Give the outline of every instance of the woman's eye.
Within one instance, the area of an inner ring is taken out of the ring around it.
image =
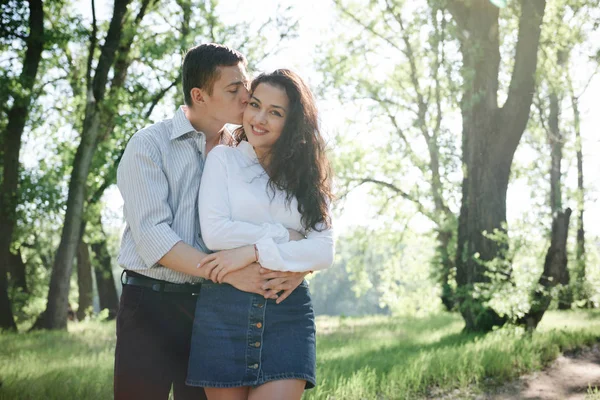
[[[229,91],[230,93],[235,94],[238,92],[238,89],[237,89],[233,91]]]
[[[281,117],[282,115],[280,112],[276,111],[272,111],[271,113],[276,116]]]
[[[251,102],[248,104],[252,107],[257,108],[259,107],[257,103],[255,102]]]

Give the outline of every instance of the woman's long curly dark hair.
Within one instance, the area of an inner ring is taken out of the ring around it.
[[[263,83],[282,88],[287,94],[289,101],[287,116],[281,135],[271,149],[269,156],[269,164],[266,169],[269,176],[269,187],[274,191],[278,189],[287,192],[286,201],[290,204],[294,195],[297,199],[299,212],[302,216],[302,224],[306,229],[319,230],[319,224],[327,228],[331,228],[331,218],[328,205],[333,201],[330,163],[326,157],[325,144],[318,126],[318,113],[313,96],[309,88],[298,75],[288,69],[278,69],[271,73],[263,73],[253,80],[250,91],[253,93],[259,84]],[[242,126],[234,132],[234,137],[238,143],[248,139]]]

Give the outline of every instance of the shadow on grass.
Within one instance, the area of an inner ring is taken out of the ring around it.
[[[49,331],[42,330],[38,331],[25,333],[7,333],[0,335],[0,357],[9,358],[13,355],[21,355],[27,353],[34,353],[41,356],[46,355],[51,355],[56,356],[57,352],[82,353],[96,353],[110,347],[114,348],[116,340],[116,336],[97,333],[94,331],[84,335],[80,333],[74,333],[63,331]],[[109,329],[109,321],[104,328]]]
[[[349,340],[355,340],[357,337],[365,339],[371,337],[376,336],[382,332],[387,332],[405,340],[421,342],[423,338],[423,332],[434,333],[444,330],[452,329],[458,332],[460,329],[453,329],[453,325],[462,325],[465,323],[455,314],[446,313],[427,318],[405,317],[390,317],[373,322],[365,323],[359,318],[347,318],[341,317],[335,321],[337,324],[331,333],[320,334],[318,329],[320,339],[345,342]]]
[[[35,377],[35,381],[25,374],[14,377],[9,376],[1,377],[2,381],[0,388],[0,400],[36,400],[40,399],[51,400],[78,400],[82,399],[91,400],[102,400],[112,398],[112,369],[96,367],[92,369],[81,366],[65,366],[59,367],[55,366],[49,371]]]
[[[460,347],[473,342],[486,335],[469,333],[471,334],[456,333],[446,335],[436,342],[423,344],[407,341],[403,341],[403,338],[399,338],[399,342],[395,344],[384,346],[375,350],[369,349],[354,351],[353,354],[324,360],[317,365],[324,371],[335,372],[344,377],[349,378],[357,370],[366,366],[376,369],[378,374],[387,374],[395,367],[401,364],[409,364],[422,354],[451,347]]]
[[[586,310],[582,310],[578,311],[581,312],[585,315],[587,319],[592,320],[596,319],[600,319],[600,310],[596,309],[587,309]],[[565,311],[568,312],[572,312],[570,311]]]

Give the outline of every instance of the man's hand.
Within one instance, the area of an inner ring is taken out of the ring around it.
[[[274,271],[260,267],[260,272],[262,277],[269,280],[262,285],[262,288],[265,292],[264,298],[277,298],[276,303],[278,304],[285,300],[302,282],[305,276],[311,272],[292,272]],[[278,298],[273,296],[282,291]]]
[[[268,282],[267,278],[260,274],[259,270],[262,269],[258,263],[252,263],[245,268],[229,273],[224,277],[223,282],[229,284],[242,291],[259,294],[266,298],[276,298],[278,297],[276,295],[273,297],[272,293],[268,294],[272,297],[267,297],[267,291],[261,288]]]
[[[301,233],[292,229],[288,229],[289,235],[289,241],[298,241],[306,238],[305,237],[302,233]]]

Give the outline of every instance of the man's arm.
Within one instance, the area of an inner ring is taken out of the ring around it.
[[[158,262],[160,264],[172,270],[190,275],[208,279],[208,272],[206,267],[197,268],[197,266],[206,255],[206,254],[181,241],[177,242]]]
[[[148,269],[158,263],[173,270],[194,276],[205,277],[205,269],[196,269],[197,263],[206,255],[187,244],[172,230],[173,214],[168,202],[169,188],[167,180],[162,168],[160,151],[157,146],[145,137],[135,135],[128,144],[117,170],[117,185],[124,200],[125,217],[133,238],[137,251]]]

